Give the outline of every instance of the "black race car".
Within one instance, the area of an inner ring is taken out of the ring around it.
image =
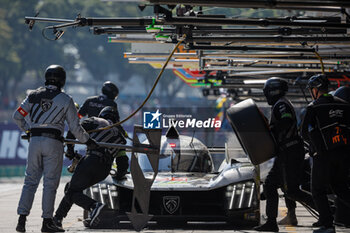
[[[245,156],[240,159],[229,159],[227,148],[215,148],[209,149],[202,143],[198,139],[174,133],[170,136],[168,131],[167,135],[161,137],[158,171],[150,190],[149,207],[149,221],[155,221],[159,224],[164,225],[185,224],[190,221],[223,221],[237,226],[248,225],[258,225],[260,220],[259,193],[260,185],[256,169]],[[120,228],[120,222],[129,220],[128,215],[132,210],[133,204],[137,212],[141,213],[143,208],[137,199],[133,201],[134,183],[131,174],[127,174],[125,180],[117,181],[110,176],[103,182],[88,189],[86,193],[96,200],[107,204],[110,210],[102,214],[100,222],[96,228]],[[137,153],[136,157],[145,179],[151,180],[154,172],[146,154]],[[215,170],[211,153],[225,153],[225,158],[217,172]],[[87,211],[84,216],[88,217]]]

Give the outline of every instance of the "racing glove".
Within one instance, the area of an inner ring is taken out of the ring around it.
[[[125,139],[126,138],[133,140],[129,137],[129,136],[127,132],[125,130],[121,125],[118,125],[117,127],[119,131]],[[121,143],[121,144],[125,144],[123,143]],[[126,144],[126,141],[125,143]]]
[[[75,156],[74,147],[68,145],[67,148],[67,152],[66,150],[65,156],[70,160],[74,159]]]
[[[93,150],[98,148],[99,147],[96,141],[90,137],[86,143],[85,143],[87,146],[89,150]]]
[[[125,179],[125,174],[127,174],[127,172],[129,165],[128,157],[125,155],[121,155],[123,156],[116,157],[115,162],[116,160],[117,167],[117,171],[114,177],[115,179],[120,180]],[[121,152],[125,154],[125,151],[122,150]]]

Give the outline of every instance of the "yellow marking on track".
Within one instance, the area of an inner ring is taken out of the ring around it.
[[[74,221],[67,221],[65,224],[63,219],[63,223],[62,226],[63,224],[63,229],[69,228],[73,226],[78,222],[82,222],[83,220],[79,218],[78,217],[77,221],[72,220]]]
[[[279,207],[279,214],[282,218],[286,216],[288,211],[289,210],[285,207]],[[296,227],[294,226],[284,226],[285,230],[288,232],[294,232],[296,233],[297,231]]]
[[[285,229],[289,232],[297,232],[296,227],[292,226],[286,226]]]

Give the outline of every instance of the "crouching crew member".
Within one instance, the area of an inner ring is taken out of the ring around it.
[[[312,194],[319,213],[319,220],[321,227],[313,232],[335,232],[332,213],[328,202],[327,193],[329,185],[343,204],[347,205],[350,209],[350,190],[347,181],[349,168],[350,150],[350,105],[344,101],[327,93],[329,82],[325,75],[315,75],[310,78],[308,82],[308,86],[314,101],[308,105],[302,125],[302,136],[307,141],[315,148],[317,154],[313,157],[312,178]]]
[[[121,179],[127,173],[128,165],[128,157],[127,157],[124,149],[98,147],[100,148],[92,150],[87,149],[86,156],[81,159],[74,172],[65,195],[56,211],[54,219],[57,225],[62,226],[62,219],[67,216],[72,204],[76,204],[88,211],[90,211],[90,226],[94,226],[95,222],[105,205],[96,201],[89,197],[83,194],[83,190],[105,179],[110,172],[113,160],[115,159],[117,164],[117,173],[115,177]],[[85,119],[82,124],[85,130],[89,131],[108,126],[117,122],[117,110],[112,107],[104,107],[98,117],[93,117]],[[99,142],[104,142],[120,144],[126,144],[126,140],[115,126],[107,130],[99,131],[90,133],[90,136]],[[66,156],[71,159],[74,158],[74,145],[68,145]],[[70,133],[67,137],[71,137]]]
[[[279,230],[276,219],[278,215],[278,205],[279,199],[277,191],[280,187],[286,196],[285,200],[288,211],[286,218],[281,221],[280,224],[289,225],[297,225],[297,221],[295,213],[296,204],[295,200],[302,201],[314,208],[312,197],[301,191],[299,188],[302,172],[302,167],[305,155],[302,141],[297,129],[297,118],[291,102],[284,96],[288,90],[288,85],[286,81],[279,78],[274,77],[267,80],[263,90],[267,100],[268,104],[272,106],[270,124],[270,128],[277,144],[277,152],[273,166],[266,179],[264,186],[264,193],[266,197],[266,214],[268,218],[266,223],[253,229],[260,231],[271,231],[278,232]]]
[[[51,65],[46,69],[45,76],[45,87],[41,87],[30,93],[22,103],[13,116],[14,120],[21,130],[26,131],[30,134],[27,163],[24,183],[18,207],[16,212],[20,215],[16,229],[19,232],[25,232],[25,227],[26,217],[30,212],[36,191],[42,175],[44,176],[43,181],[42,214],[43,222],[41,232],[62,232],[64,230],[56,226],[52,220],[56,191],[59,185],[62,168],[63,158],[63,142],[62,137],[66,120],[70,130],[79,141],[83,142],[92,147],[97,146],[94,140],[90,139],[88,133],[81,127],[75,106],[71,97],[61,91],[66,79],[66,72],[60,65]]]

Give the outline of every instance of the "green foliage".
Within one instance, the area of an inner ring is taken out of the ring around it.
[[[78,58],[81,63],[87,66],[96,79],[104,79],[107,74],[112,73],[119,73],[121,77],[129,78],[131,74],[127,71],[131,67],[123,57],[124,45],[120,44],[107,44],[107,36],[98,36],[92,35],[88,28],[69,28],[64,35],[59,41],[49,41],[44,38],[41,31],[48,24],[36,22],[33,31],[29,31],[27,26],[24,22],[24,16],[34,16],[36,12],[40,12],[39,17],[49,17],[74,19],[79,12],[82,16],[106,17],[109,16],[136,16],[138,9],[136,4],[125,4],[106,2],[102,2],[98,0],[64,0],[60,1],[52,0],[39,1],[35,0],[3,0],[0,9],[0,89],[0,97],[7,96],[14,99],[15,91],[8,88],[11,79],[19,83],[26,72],[36,74],[40,77],[47,66],[54,63],[63,65],[68,71],[73,69]],[[79,57],[75,58],[64,53],[64,48],[68,45],[72,45],[79,50]],[[47,36],[52,37],[51,31],[46,31]],[[15,89],[16,85],[12,85],[12,89]]]
[[[34,16],[36,12],[40,12],[39,17],[49,17],[74,19],[79,13],[84,17],[132,17],[153,15],[152,8],[148,6],[142,13],[135,3],[103,2],[99,0],[38,0],[3,0],[0,9],[0,101],[2,96],[9,96],[13,98],[16,94],[16,85],[12,86],[12,91],[8,86],[9,80],[16,80],[17,83],[21,81],[23,74],[27,73],[36,74],[40,82],[44,69],[51,64],[61,64],[69,71],[73,70],[76,63],[82,64],[88,68],[93,75],[95,79],[104,80],[108,74],[117,73],[121,78],[125,80],[129,79],[131,75],[138,74],[147,77],[145,85],[154,83],[152,78],[159,72],[146,65],[136,65],[128,64],[126,59],[123,58],[123,53],[129,45],[111,43],[107,43],[107,35],[96,36],[91,33],[88,28],[69,28],[64,35],[59,41],[48,41],[42,35],[42,29],[49,24],[45,23],[36,23],[32,32],[28,30],[28,26],[24,24],[24,16]],[[235,17],[261,17],[274,16],[278,15],[278,11],[274,10],[265,10],[257,11],[253,9],[206,8],[205,8],[203,8],[205,14],[224,14]],[[78,55],[63,53],[68,46],[78,49]],[[162,81],[164,85],[169,85],[168,81]],[[46,35],[51,36],[50,31],[46,31]]]

